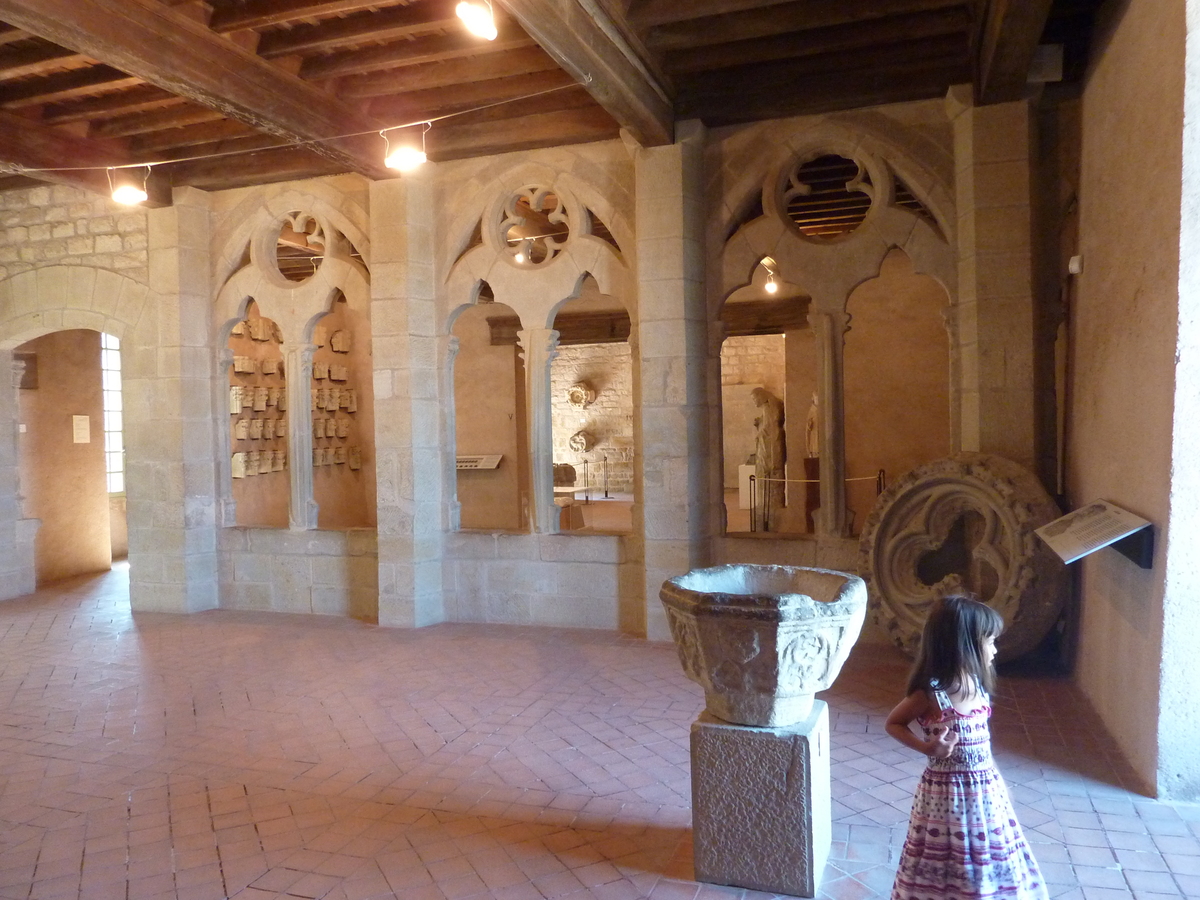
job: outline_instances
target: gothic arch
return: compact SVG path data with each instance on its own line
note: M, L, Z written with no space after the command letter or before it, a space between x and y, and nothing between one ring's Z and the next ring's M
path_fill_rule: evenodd
M111 334L124 341L136 332L146 310L157 308L159 299L147 285L112 271L90 267L58 265L29 270L0 282L0 309L6 312L0 319L0 349L9 350L30 339L55 331L69 329L88 329Z

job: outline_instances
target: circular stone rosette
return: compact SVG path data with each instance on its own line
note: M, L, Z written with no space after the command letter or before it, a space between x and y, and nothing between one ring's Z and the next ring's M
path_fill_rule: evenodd
M900 648L915 656L927 611L936 598L955 591L969 591L999 612L1006 626L997 644L997 661L1016 658L1034 649L1058 620L1069 588L1067 569L1034 531L1061 515L1058 507L1031 473L1010 460L990 454L965 453L921 465L891 484L878 499L865 524L860 544L859 570L867 584L872 613Z

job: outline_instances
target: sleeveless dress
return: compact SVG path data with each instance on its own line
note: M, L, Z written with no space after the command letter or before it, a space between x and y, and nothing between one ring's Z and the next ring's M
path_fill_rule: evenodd
M928 740L932 726L944 723L959 733L959 741L947 759L930 758L915 793L909 826L891 896L895 900L1048 900L1047 888L1014 813L1007 788L992 759L988 720L992 712L987 695L980 690L980 706L965 715L955 710L945 691L935 683L930 690L941 712L937 718L917 719Z

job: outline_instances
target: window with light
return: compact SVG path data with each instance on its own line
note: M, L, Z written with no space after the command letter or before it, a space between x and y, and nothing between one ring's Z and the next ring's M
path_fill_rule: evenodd
M123 421L121 379L120 348L119 338L108 334L101 334L101 358L107 490L111 495L125 492L124 473Z

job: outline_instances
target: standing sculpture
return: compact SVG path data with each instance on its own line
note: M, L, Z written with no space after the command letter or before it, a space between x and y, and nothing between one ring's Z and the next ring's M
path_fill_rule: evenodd
M750 394L760 413L755 420L756 432L755 467L755 499L753 512L756 530L778 532L785 500L785 475L786 449L784 423L784 407L780 400L764 388L755 388Z

